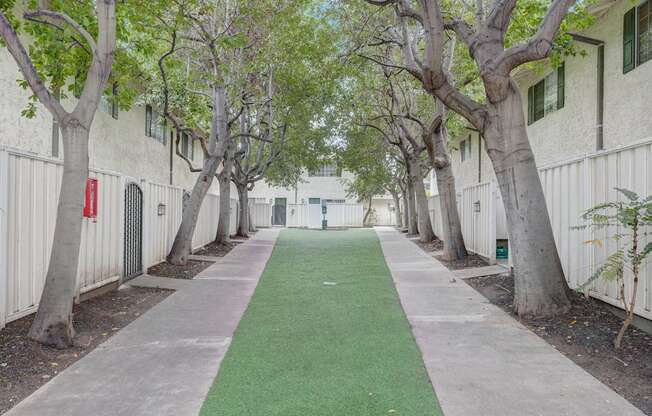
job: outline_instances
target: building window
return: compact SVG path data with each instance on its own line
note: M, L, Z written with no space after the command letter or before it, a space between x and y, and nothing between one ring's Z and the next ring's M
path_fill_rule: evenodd
M461 162L464 162L466 159L466 140L462 140L460 144L460 150Z
M563 64L549 74L543 80L528 88L528 124L531 124L551 113L564 107L564 95L565 73L564 64Z
M324 165L319 168L309 171L309 177L341 177L341 170L336 165L332 164L330 165Z
M185 133L181 133L180 138L180 150L182 155L190 160L194 160L194 148L193 141L192 137Z
M327 199L322 201L322 202L328 204L345 204L346 202L346 200L342 199Z
M631 9L624 15L623 34L623 72L626 73L638 66L652 59L652 23L651 18L652 6L649 0Z
M463 162L471 158L472 140L471 135L469 135L467 140L462 140L460 143L460 152L461 162Z
M113 83L111 89L111 95L107 97L106 95L102 95L100 103L100 108L108 114L110 114L113 118L117 120L119 115L119 110L117 100L118 88L117 83Z
M166 144L166 122L164 117L160 114L153 110L151 106L147 104L146 109L146 136L153 138L163 144Z

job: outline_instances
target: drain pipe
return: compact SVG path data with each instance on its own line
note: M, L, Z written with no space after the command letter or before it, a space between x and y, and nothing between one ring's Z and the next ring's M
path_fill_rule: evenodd
M604 131L603 127L604 119L604 48L605 44L604 41L576 34L570 34L573 40L597 47L597 78L596 129L596 150L604 150Z

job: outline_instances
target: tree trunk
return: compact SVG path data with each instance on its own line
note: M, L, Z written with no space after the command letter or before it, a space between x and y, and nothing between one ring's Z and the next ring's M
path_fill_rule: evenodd
M212 184L219 162L219 158L211 157L205 161L201 172L194 186L182 216L182 221L176 236L171 250L167 257L168 263L176 265L186 265L192 250L192 240L194 233L201 206Z
M218 176L220 197L218 225L216 235L215 242L220 243L225 243L229 241L230 233L230 200L231 180L231 176L233 168L233 161L232 157L228 157L224 162L223 170Z
M226 92L224 87L215 85L212 92L213 96L213 112L211 124L211 130L208 148L208 157L205 161L201 172L194 186L186 208L183 213L181 225L178 230L171 250L167 257L168 263L176 265L186 265L192 249L192 241L200 209L206 195L211 186L218 167L224 157L228 138L228 119L226 111Z
M523 113L520 92L512 80L506 98L500 102L489 104L490 112L485 137L505 208L514 269L515 291L515 310L521 316L549 316L565 312L569 309L569 289L563 273L550 222L543 190L532 150L528 138Z
M253 222L252 215L251 206L250 204L248 209L249 227L249 232L251 232L252 233L257 231L254 221Z
M83 221L82 213L89 163L88 150L89 128L79 124L75 119L61 125L61 130L64 148L64 167L58 204L52 250L42 295L36 315L29 332L29 337L43 344L61 348L71 347L74 334L72 319L72 309L76 288L82 225Z
M436 237L433 230L429 214L429 207L423 179L422 169L418 158L414 157L410 160L410 173L412 176L412 181L414 184L416 203L416 207L418 226L418 232L420 236L420 242L427 243L433 241Z
M409 224L409 220L410 216L409 217L408 200L408 196L407 187L406 185L406 189L402 191L402 198L403 202L402 211L402 219L403 219L401 228L407 228Z
M238 194L239 198L239 210L237 231L236 235L242 237L249 237L249 209L248 190L246 186L237 185Z
M391 194L394 202L395 208L394 212L395 216L395 226L398 228L402 228L402 218L400 204L400 198L398 193L394 191Z
M407 221L408 235L413 236L418 234L418 222L416 206L415 193L415 189L413 181L411 177L407 181L407 208L408 216Z
M430 138L424 138L427 144L427 148L431 164L435 170L435 174L439 193L439 200L442 222L443 241L444 245L443 256L446 260L460 260L464 258L468 255L464 241L458 209L455 180L447 147L447 131L446 127L442 125Z
M371 224L368 224L369 218L371 214L372 210L372 204L373 198L369 198L367 209L364 215L363 222L363 226L368 226Z

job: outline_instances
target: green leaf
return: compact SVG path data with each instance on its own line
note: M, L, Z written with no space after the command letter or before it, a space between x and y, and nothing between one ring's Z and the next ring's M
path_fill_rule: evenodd
M624 188L620 188L616 187L614 189L626 196L630 201L635 201L639 199L639 195L632 191L628 190Z

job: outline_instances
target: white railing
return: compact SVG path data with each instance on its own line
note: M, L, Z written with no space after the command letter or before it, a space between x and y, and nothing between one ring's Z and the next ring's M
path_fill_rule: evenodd
M51 251L62 172L62 162L24 153L0 148L0 329L8 322L18 319L35 311L40 299ZM135 180L113 172L91 169L89 174L99 182L98 215L95 219L84 218L83 222L79 262L77 295L121 279L123 271L124 188L127 182L136 182L143 192L143 231L142 252L144 269L163 260L170 250L181 220L183 199L183 190L178 187ZM193 249L214 240L219 214L219 195L208 194L202 206L193 240ZM235 232L237 224L237 200L231 199L231 233ZM165 206L159 211L159 205Z

